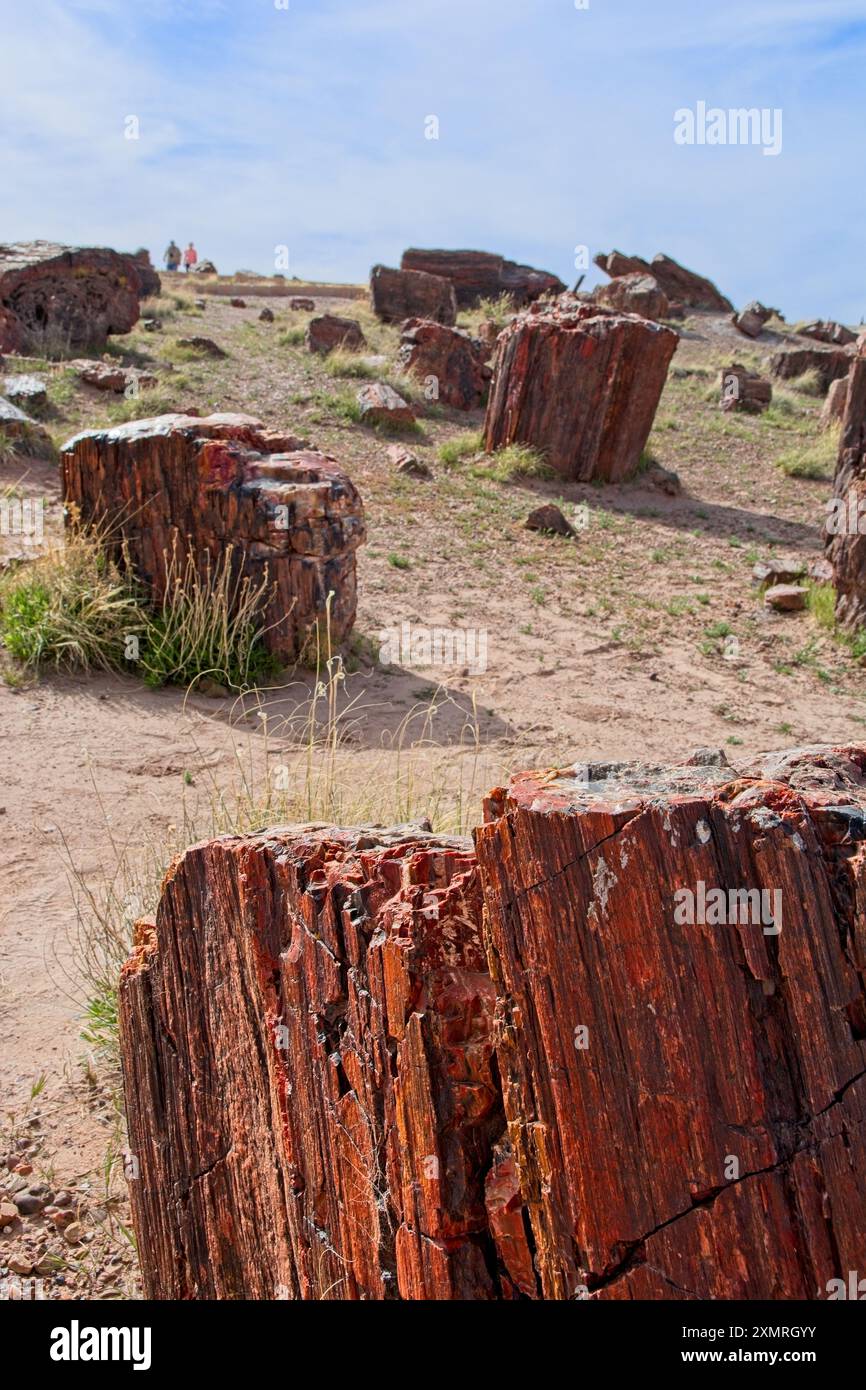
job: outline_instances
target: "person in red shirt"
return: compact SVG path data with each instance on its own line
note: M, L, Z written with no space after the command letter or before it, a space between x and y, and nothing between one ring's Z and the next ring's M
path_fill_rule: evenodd
M183 256L184 271L188 272L194 267L198 259L197 251L192 242L190 242L184 251Z

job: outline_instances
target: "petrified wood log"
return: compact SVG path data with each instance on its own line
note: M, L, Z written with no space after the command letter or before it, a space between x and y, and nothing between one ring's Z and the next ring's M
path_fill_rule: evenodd
M636 272L611 279L609 284L598 286L592 296L594 302L622 312L635 313L647 318L658 320L667 317L670 309L669 299L652 275Z
M306 347L310 352L325 355L338 348L343 348L349 351L360 351L367 346L360 324L355 320L328 314L309 320L305 336Z
M673 330L637 316L620 314L593 304L563 303L545 312L520 314L500 335L485 423L484 446L488 453L515 442L537 447L557 472L570 479L621 481L637 471L679 337Z
M146 1296L153 1298L488 1299L500 1296L495 1257L486 1226L484 1179L504 1124L492 1046L494 998L481 937L481 901L471 842L436 838L417 827L349 831L312 825L195 845L175 861L166 878L155 924L140 924L136 948L123 973L120 998L121 1038L132 1174L130 1189Z
M336 644L352 629L356 610L356 550L364 538L363 507L355 487L334 459L307 447L301 439L270 433L254 418L228 414L204 418L170 415L79 435L64 446L61 455L64 499L87 525L100 525L119 565L128 562L157 604L165 595L170 560L190 549L203 577L229 548L237 579L249 578L254 588L268 581L262 620L265 646L286 662L296 659L311 628L323 617L331 591L330 630Z
M0 246L0 305L13 316L20 347L50 348L57 346L102 350L110 333L127 333L139 319L140 300L147 286L148 276L132 255L123 255L107 248L71 248L39 241Z
M796 331L802 336L808 337L826 343L842 346L853 345L857 340L857 334L845 326L835 321L818 321L809 322L799 327Z
M477 408L484 404L492 374L487 362L489 351L487 346L464 331L427 320L410 319L403 324L397 361L402 370L410 373L424 384L426 398L462 410Z
M567 288L556 276L506 259L494 253L462 250L424 250L410 247L402 256L401 265L402 270L422 271L452 281L459 307L473 306L482 297L495 298L503 294L509 294L517 307L538 299L543 294L559 294Z
M732 312L733 305L717 288L711 281L684 267L667 255L659 252L650 263L638 257L628 257L617 251L601 253L594 257L595 263L613 278L639 273L653 276L670 301L690 307L719 312Z
M825 1298L829 1281L861 1267L866 1236L866 747L804 750L769 756L741 775L706 751L675 770L623 764L519 775L486 804L487 822L476 834L497 997L497 1048L509 1131L487 1183L491 1225L517 1288L544 1298L767 1299ZM522 1235L521 1202L532 1234Z
M833 582L836 589L836 618L844 626L851 629L866 627L866 342L854 361L847 379L847 389L837 465L834 477L832 506L827 519L827 556L833 568Z
M785 349L773 354L770 360L770 369L773 376L781 380L796 379L811 371L817 375L822 392L826 393L832 382L849 374L854 354L850 349L822 347Z
M428 319L444 325L455 325L457 315L457 303L452 282L440 275L432 275L422 271L391 269L380 264L371 269L370 285L372 308L379 318L386 322L400 322L412 318Z

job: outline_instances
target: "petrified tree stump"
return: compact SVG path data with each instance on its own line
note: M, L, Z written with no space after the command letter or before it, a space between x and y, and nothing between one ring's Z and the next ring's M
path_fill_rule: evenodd
M152 291L154 272L140 265L134 256L120 254L107 248L71 248L39 241L0 246L0 305L5 312L6 326L0 337L6 339L8 350L32 348L37 350L65 347L103 350L108 334L129 332L139 318L141 296Z
M395 323L414 318L431 320L444 325L455 325L457 315L457 303L452 282L442 276L411 270L395 270L379 264L371 269L370 284L372 309L383 322Z
M720 380L721 395L720 400L721 409L726 412L741 410L750 413L760 413L768 408L772 400L772 384L755 373L736 362L721 369Z
M853 629L866 626L866 342L854 360L848 377L838 459L834 478L832 506L827 518L827 556L833 568L833 582L837 592L836 617L843 626Z
M620 481L637 472L679 337L673 330L635 315L619 314L597 305L564 303L545 312L520 314L500 335L485 423L484 446L488 453L515 442L536 447L557 472L570 479Z
M504 1123L493 1058L492 1029L494 997L482 943L480 890L470 841L439 839L416 827L348 831L314 825L198 844L175 861L166 878L155 924L143 924L120 985L121 1038L131 1159L127 1169L147 1298L487 1299L499 1296L495 1254L486 1227L483 1182Z
M64 446L61 455L64 500L86 524L106 529L106 542L120 565L128 562L157 604L165 595L170 560L191 551L203 577L230 547L237 579L249 578L254 588L268 581L262 614L263 642L283 661L296 659L309 631L324 616L330 592L330 637L338 644L353 627L357 600L355 551L364 539L363 507L356 489L337 462L295 438L269 433L252 417L228 414L203 418L169 415L79 435Z
M826 1298L829 1281L861 1268L866 1240L866 920L866 748L805 750L768 757L742 776L710 754L674 770L622 764L519 775L486 804L487 822L476 834L498 1003L497 1045L509 1134L487 1182L490 1220L516 1288L542 1298L771 1299Z

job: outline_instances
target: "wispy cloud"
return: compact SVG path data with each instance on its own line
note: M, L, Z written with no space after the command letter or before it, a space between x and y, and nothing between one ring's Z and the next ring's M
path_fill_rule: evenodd
M866 311L866 289L858 279L866 195L858 176L865 98L859 77L866 40L862 0L730 0L723 6L696 6L692 0L594 0L581 12L568 0L378 0L292 0L288 11L267 0L150 0L146 7L119 0L44 0L10 11L0 63L0 149L5 171L4 237L34 235L162 249L169 237L195 237L201 251L226 267L271 268L275 245L288 243L297 274L362 279L374 260L394 261L406 243L480 245L544 265L570 280L576 243L648 254L664 249L712 276L737 301L759 296L797 316L822 313L857 319ZM773 161L748 148L680 148L673 143L673 111L700 99L713 104L783 107L784 153ZM440 140L424 139L424 118L433 113L440 119ZM126 116L140 118L140 140L124 139Z

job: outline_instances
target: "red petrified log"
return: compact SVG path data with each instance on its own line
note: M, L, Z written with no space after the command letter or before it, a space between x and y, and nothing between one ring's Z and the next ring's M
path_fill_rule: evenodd
M679 337L673 330L637 316L617 313L593 304L573 304L567 300L546 312L521 314L499 336L485 424L484 447L489 452L516 442L536 447L556 471L570 479L621 481L637 471Z
M151 288L151 278L135 257L104 248L73 248L40 241L0 246L0 305L5 312L0 319L12 315L12 326L4 330L10 351L15 336L22 347L44 348L46 344L101 350L109 333L127 333L139 319L141 296Z
M636 257L628 257L617 251L601 253L594 257L595 263L614 279L628 275L640 274L653 276L669 300L686 306L717 312L732 311L733 306L711 281L684 267L663 253L656 254L651 263Z
M400 266L404 270L421 271L450 280L454 286L458 307L468 307L485 297L495 298L508 293L517 307L532 302L544 294L557 294L565 290L565 286L555 275L507 260L498 254L468 250L428 250L409 248L403 255Z
M484 1204L484 1180L504 1122L492 1048L493 993L481 939L481 899L470 841L440 839L412 827L347 831L312 825L194 846L175 862L166 877L155 925L142 924L121 984L121 1037L129 1134L132 1207L147 1296L152 1298L487 1299L501 1296Z
M216 415L204 418L170 415L78 435L61 450L64 499L86 524L102 525L119 563L128 559L157 604L165 597L169 560L185 555L189 545L202 576L231 548L237 578L248 578L255 587L269 580L262 616L265 646L285 661L296 658L311 628L324 616L330 591L330 635L336 644L350 632L356 614L356 550L364 538L363 508L357 490L335 460L308 447L300 440L267 432L258 420L239 415Z
M434 321L444 325L455 325L457 315L457 304L453 284L446 278L420 271L391 269L382 265L375 265L371 271L370 283L372 307L379 318L386 322L401 322L410 318L420 318Z
M854 629L866 626L866 342L861 353L855 358L848 378L838 460L834 478L832 508L829 512L826 524L828 532L827 556L833 567L833 582L837 592L836 617L842 625Z
M764 1299L826 1298L831 1280L861 1267L866 1240L866 748L806 750L771 756L739 775L718 756L703 754L677 770L618 764L520 775L487 802L488 822L476 834L498 1003L497 1048L514 1170L502 1148L487 1186L491 1226L516 1288L543 1298ZM532 1236L521 1235L520 1197Z

